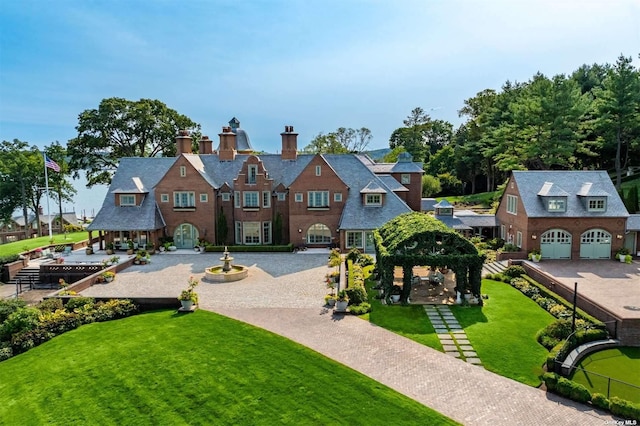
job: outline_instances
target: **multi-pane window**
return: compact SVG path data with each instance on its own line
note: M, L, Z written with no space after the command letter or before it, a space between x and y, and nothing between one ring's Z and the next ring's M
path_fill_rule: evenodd
M234 207L236 208L240 208L241 204L240 195L240 191L234 191Z
M230 193L224 192L226 193L222 193L222 201L230 201Z
M271 207L270 206L271 196L271 192L269 191L263 191L262 194L262 207L267 208Z
M272 240L271 239L271 222L263 222L262 233L263 233L262 238L263 244L271 244Z
M169 194L161 194L161 202L169 202Z
M548 202L548 211L551 212L562 212L566 211L566 200L562 198L556 198L554 199L549 199Z
M334 202L342 202L342 193L340 193L336 192L335 194L334 192Z
M194 192L186 191L179 191L174 193L174 207L183 208L191 207L195 207L195 196Z
M321 176L321 167L322 166L318 165L316 166L315 167L315 175L317 176Z
M247 208L255 208L259 207L259 192L257 191L247 191L243 192L243 198L244 200L243 207Z
M329 191L308 191L308 207L314 208L327 207L329 206Z
M244 240L244 244L253 245L260 244L260 222L244 222L243 225Z
M121 194L120 197L120 206L134 206L135 204L135 195L129 195Z
M365 201L365 205L372 206L380 206L382 203L382 195L380 194L366 194Z
M410 184L410 174L402 174L401 177L401 183L404 184Z
M513 195L507 195L507 212L511 214L517 215L517 209L518 197Z
M251 184L255 184L257 175L258 167L257 165L249 165L248 168L248 172L247 183Z
M286 199L286 194L284 193L278 193L277 196L278 201L285 201Z
M310 226L307 232L307 243L312 244L325 244L331 243L331 231L325 224L317 223Z
M201 193L200 196L200 202L204 203L208 202L208 194L204 193Z
M347 243L346 247L349 248L355 247L358 248L362 248L363 246L363 236L361 231L349 231L347 232L346 233Z
M301 193L295 193L295 202L302 202L303 200L303 194Z
M180 175L181 177L185 177L186 175L186 166L180 166Z
M606 199L604 198L590 198L588 201L588 210L593 212L594 211L605 211L606 209Z

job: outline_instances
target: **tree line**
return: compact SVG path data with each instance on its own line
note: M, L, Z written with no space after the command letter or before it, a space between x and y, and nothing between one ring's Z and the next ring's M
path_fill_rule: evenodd
M423 161L426 174L433 176L442 176L448 187L463 191L463 182L467 184L467 192L491 191L504 181L510 170L547 170L598 169L615 171L615 184L619 188L623 174L629 166L640 166L640 68L633 68L632 58L621 55L613 65L584 65L567 75L561 74L549 77L537 72L529 81L522 83L506 81L500 90L486 89L466 100L458 115L466 119L455 131L449 122L433 119L420 108L414 109L404 122L404 126L394 131L390 138L391 157L397 154L399 148L412 154L415 161Z

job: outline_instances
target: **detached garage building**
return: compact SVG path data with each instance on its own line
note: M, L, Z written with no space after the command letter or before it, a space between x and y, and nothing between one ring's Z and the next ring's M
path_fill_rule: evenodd
M543 259L611 259L617 250L623 247L628 213L613 184L607 173L603 171L512 171L496 214L496 220L499 227L500 237L527 253L534 249L540 249Z

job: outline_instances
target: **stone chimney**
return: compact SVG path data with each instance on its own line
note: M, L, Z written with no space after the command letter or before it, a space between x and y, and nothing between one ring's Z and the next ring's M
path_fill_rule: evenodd
M199 144L199 153L202 154L213 154L212 141L208 136L205 135L200 139Z
M176 137L176 156L180 156L182 154L192 154L192 139L187 130L179 130L178 134Z
M281 158L284 160L297 160L297 139L298 133L295 133L293 126L285 126L285 129L283 133L281 133L282 141L282 149Z
M220 139L219 156L220 161L231 161L235 159L236 152L236 134L232 131L231 127L226 126L222 128L222 133L219 134Z

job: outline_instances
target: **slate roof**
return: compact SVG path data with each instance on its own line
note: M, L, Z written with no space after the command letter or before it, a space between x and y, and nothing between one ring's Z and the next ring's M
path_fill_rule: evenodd
M435 209L435 205L437 202L435 198L422 198L421 201L421 211L425 212L426 211L434 211Z
M454 216L458 218L466 225L472 227L497 227L498 225L494 214L479 214L469 210L462 210L454 212Z
M468 225L464 223L461 219L456 216L436 216L435 218L444 223L446 226L455 230L471 230L472 228Z
M165 223L157 207L153 189L179 157L146 158L131 157L121 159L102 207L87 230L150 230L164 227ZM392 190L398 190L399 183L391 176L379 177L367 167L367 160L363 160L361 155L333 155L327 154L322 156L329 166L334 169L349 189L339 226L341 229L362 230L374 229L400 214L412 211ZM238 154L233 161L220 161L217 154L206 155L186 154L184 156L213 188L218 189L226 183L231 186L239 171L250 154ZM272 191L279 186L289 187L316 155L312 154L298 155L296 160L283 160L280 154L266 154L257 156L262 162L273 183ZM126 189L145 193L141 206L115 206L115 194ZM361 194L362 190L377 193L386 193L383 205L379 207L366 207L362 205Z
M105 230L109 231L132 230L144 231L162 228L165 224L157 207L154 194L152 190L175 162L178 157L153 157L149 158L133 157L121 158L118 168L112 179L111 185L100 210L92 222L88 225L87 230ZM145 196L140 206L126 206L120 207L115 205L114 190L117 194L118 189L131 188L135 180L132 178L138 178L143 187L150 190Z
M385 185L384 181L378 178L367 166L367 160L363 161L361 155L349 155L327 154L323 156L334 170L339 171L339 175L349 189L340 221L339 228L345 230L366 230L378 228L391 219L401 214L412 211L398 196ZM361 195L360 191L373 181L380 185L386 192L382 206L376 207L367 207L362 205Z
M394 192L408 192L409 190L391 175L378 175L379 179L381 179L388 188Z
M626 230L629 231L640 231L640 214L630 214L627 220L626 225Z
M528 217L627 217L628 213L611 180L605 171L512 171L512 178L516 183L520 193L520 197ZM548 187L548 183L553 183L552 188L556 186L567 192L567 207L565 212L548 212L543 197L538 195L544 188ZM587 210L585 196L603 196L606 194L608 198L606 212L591 212Z
M421 163L406 161L399 161L396 163L375 163L367 154L357 154L358 158L365 164L369 166L376 174L404 173L415 172L424 173Z

